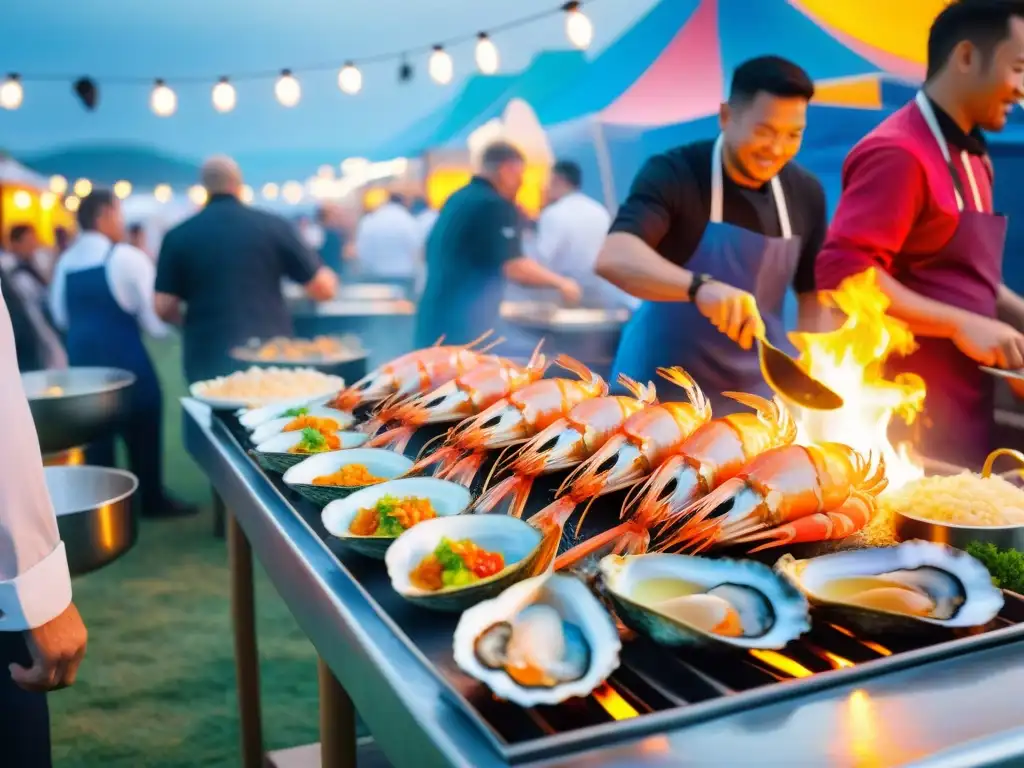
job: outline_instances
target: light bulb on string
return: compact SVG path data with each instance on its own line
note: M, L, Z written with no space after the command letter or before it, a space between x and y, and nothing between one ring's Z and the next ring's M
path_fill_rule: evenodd
M67 190L68 186L68 182L66 178L60 175L55 175L50 178L49 185L50 191L56 195L63 195Z
M235 108L237 101L237 96L235 88L229 81L227 77L222 77L213 88L211 93L212 101L215 110L221 113L226 113L231 111Z
M429 74L434 81L441 85L446 85L451 82L453 75L453 63L450 55L439 45L435 45L431 54L428 65Z
M277 184L273 183L267 183L262 187L261 194L264 199L270 201L276 200L279 194L279 188Z
M360 92L363 83L362 72L355 66L353 62L349 61L340 70L338 76L338 85L340 90L345 93L350 95L354 95Z
M281 191L282 196L286 202L292 205L298 204L303 199L304 193L303 185L299 182L295 181L288 181L282 186Z
M124 200L131 194L132 186L130 182L123 180L116 182L113 186L113 192L118 199Z
M82 178L76 181L73 186L74 195L80 198L82 198L90 194L92 190L92 183L87 179Z
M500 60L499 53L495 44L486 33L482 32L478 34L478 39L475 50L475 58L478 68L482 74L489 75L496 73L500 65Z
M157 184L153 191L153 196L159 203L166 203L170 201L172 197L172 190L170 186L166 184Z
M284 69L275 84L275 95L280 104L287 108L291 108L297 105L301 97L301 87L298 81L292 74L290 70Z
M155 81L154 87L151 93L150 102L151 109L157 116L164 117L169 117L175 113L177 106L177 98L175 93L163 80L159 79Z
M0 107L9 110L16 110L22 105L24 93L20 77L18 74L10 73L0 86Z
M188 198L195 206L202 206L207 202L208 196L207 191L202 185L194 185L188 189Z
M566 12L565 23L566 34L569 41L577 48L582 50L589 47L593 38L593 26L590 20L582 11L580 2L575 0L565 3L562 9Z
M239 199L246 204L252 204L254 197L254 192L252 187L248 185L243 185L239 194Z
M55 206L57 195L50 191L41 193L40 198L40 205L43 210L50 210Z
M30 208L32 204L32 197L30 193L24 190L18 190L13 193L12 199L14 207L19 210L26 210Z
M64 202L65 207L69 212L73 213L77 211L79 207L80 203L80 199L75 195L71 195L66 198Z

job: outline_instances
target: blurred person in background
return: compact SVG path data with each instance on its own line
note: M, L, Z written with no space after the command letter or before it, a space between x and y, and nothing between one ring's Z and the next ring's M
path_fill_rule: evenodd
M294 336L293 323L281 287L285 278L302 285L312 301L327 301L335 295L338 278L300 238L294 226L285 219L241 203L242 175L236 163L228 157L213 157L202 166L201 179L209 198L205 208L166 233L162 242L157 265L155 309L165 321L183 326L185 378L191 383L229 374L241 366L230 358L230 351L254 338L263 339Z
M523 182L525 163L524 155L511 144L499 141L489 145L483 154L480 174L451 196L442 208L427 243L426 254L427 278L417 313L415 344L419 347L430 345L443 335L447 344L466 343L499 325L501 302L507 280L524 285L557 288L566 304L578 303L581 289L577 283L524 256L521 243L521 217L514 201Z
M147 239L144 226L139 222L135 222L130 224L127 230L127 242L139 250L148 255L152 256L147 246Z
M5 302L0 298L0 421L4 431L0 446L0 764L8 768L48 768L52 765L49 716L46 692L73 685L87 646L87 631L74 604L67 558L46 484L38 438L15 361L14 340Z
M581 191L582 171L576 162L562 160L553 165L547 193L548 204L539 216L534 249L538 260L554 271L577 281L581 285L583 305L593 307L631 307L639 305L638 301L594 273L594 267L611 223L611 218L604 206Z
M389 278L412 280L415 274L418 255L421 247L419 229L415 219L398 194L391 193L386 201L374 210L364 215L357 225L355 237L355 252L358 259L361 274Z
M96 189L81 200L77 215L81 234L57 264L50 294L51 313L57 326L65 330L68 357L70 366L118 368L132 372L137 379L130 390L130 409L119 430L127 449L130 469L138 478L142 514L151 517L172 517L193 514L198 510L173 499L164 491L162 453L163 415L161 386L142 337L143 331L155 339L167 336L170 330L154 312L154 266L150 257L124 241L125 230L120 201L108 190ZM115 467L115 439L113 435L86 447L87 464Z
M438 216L438 211L430 207L426 199L422 196L416 196L410 204L410 211L414 217L419 231L419 248L416 262L414 286L414 293L417 297L421 295L424 287L426 278L425 257L426 242Z
M342 256L344 250L345 238L341 223L339 207L329 203L320 206L316 213L316 220L323 233L323 238L319 253L322 262L336 273L342 275L344 271Z
M30 345L35 352L23 351L21 361L29 366L21 370L62 369L67 367L68 361L63 342L55 326L50 312L48 283L36 264L39 241L35 230L31 225L20 224L12 227L9 236L10 244L6 252L0 253L0 279L8 281L8 290L17 294L16 300L8 295L8 303L16 306L12 311L19 351ZM22 326L23 318L28 324L27 328ZM27 355L35 357L31 363Z

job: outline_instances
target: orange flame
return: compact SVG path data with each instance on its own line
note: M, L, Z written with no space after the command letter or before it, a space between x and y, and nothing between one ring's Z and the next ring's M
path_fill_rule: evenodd
M856 640L866 647L878 653L883 656L892 656L892 651L877 643L859 638L849 630L838 625L830 624L831 627L840 633Z
M594 698L609 715L616 721L629 719L638 716L638 711L616 692L608 683L604 683L592 693Z
M762 662L793 677L800 678L812 676L813 672L797 662L782 654L773 651L753 649L749 651L750 655Z
M838 655L824 650L821 654L824 659L829 662L833 669L837 669L849 668L855 666L854 662Z

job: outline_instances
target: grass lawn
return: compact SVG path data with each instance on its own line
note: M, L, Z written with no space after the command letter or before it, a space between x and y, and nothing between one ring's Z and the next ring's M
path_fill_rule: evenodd
M210 485L182 449L179 398L185 390L180 371L180 349L176 340L150 345L165 392L165 462L169 487L183 498L203 505L203 513L194 520L143 523L138 545L120 561L74 582L74 598L90 631L89 651L74 687L50 696L54 761L59 768L158 768L238 765L237 717L225 542L212 537ZM263 574L256 573L265 739L270 750L317 741L316 654Z

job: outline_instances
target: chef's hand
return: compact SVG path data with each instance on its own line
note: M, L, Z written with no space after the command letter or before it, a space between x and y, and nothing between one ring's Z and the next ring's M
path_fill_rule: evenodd
M559 285L558 288L564 303L569 306L575 306L580 303L582 296L582 292L581 288L577 282L569 278L565 278Z
M712 280L701 285L697 291L695 302L698 309L719 331L727 336L745 350L750 349L754 340L765 336L765 329L753 295L724 283Z
M25 633L26 642L33 664L27 669L17 664L10 664L10 671L13 681L23 689L35 692L43 692L64 688L74 683L79 665L85 655L87 642L87 631L73 602L64 612L49 622Z
M1024 368L1024 335L1008 324L998 320L970 313L965 313L956 322L956 329L951 339L960 351L980 364L1005 369L1017 369Z
M1024 381L1017 379L1008 379L1007 382L1014 396L1018 399L1024 400Z

